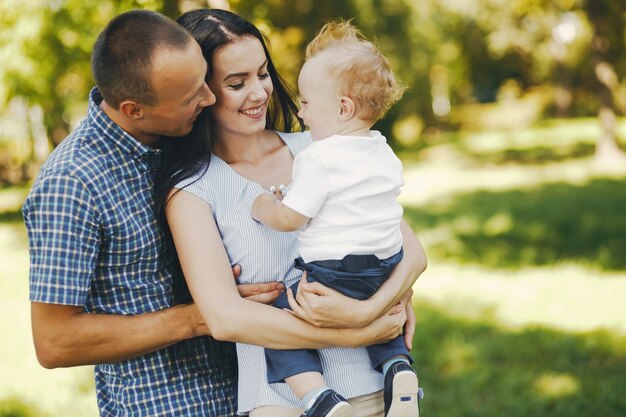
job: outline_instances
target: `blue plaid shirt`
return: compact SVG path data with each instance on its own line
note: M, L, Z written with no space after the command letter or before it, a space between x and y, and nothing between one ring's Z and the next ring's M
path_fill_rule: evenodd
M37 302L82 306L86 312L131 315L155 311L170 307L181 297L172 272L173 250L167 243L157 222L154 209L153 178L160 160L160 152L144 145L127 134L100 110L101 95L95 87L90 94L88 115L78 128L56 148L42 168L23 206L23 213L28 232L30 251L30 300ZM102 416L229 416L235 414L236 398L236 358L233 344L215 341L207 336L188 340L140 357L117 363L96 365L95 375L98 404Z

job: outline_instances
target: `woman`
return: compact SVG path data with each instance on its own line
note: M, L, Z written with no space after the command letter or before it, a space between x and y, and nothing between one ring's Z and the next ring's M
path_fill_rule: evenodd
M317 284L302 282L296 301L290 296L293 314L240 298L232 280L231 265L238 264L242 267L239 283L283 280L287 287L301 278L292 261L297 255L296 234L276 232L252 220L249 211L253 200L263 191L291 182L292 157L311 143L309 133L280 133L276 131L291 131L298 123L295 102L274 68L263 37L254 25L228 11L203 9L186 13L178 20L199 42L208 65L207 82L218 102L203 113L189 137L168 141L159 189L164 197L165 212L189 289L213 336L217 339L238 342L239 378L238 412L256 417L300 415L301 404L285 384L266 384L263 346L278 349L313 348L318 349L333 346L362 346L387 340L399 334L405 306L397 304L426 266L424 253L409 227L403 224L405 258L385 285L369 301L352 300ZM357 415L382 415L382 376L373 370L364 348L331 348L320 350L329 383L356 404ZM412 338L414 319L410 305L405 299L406 308L409 312L407 339ZM298 319L295 315L323 327L318 327ZM363 411L363 406L373 405L373 411Z

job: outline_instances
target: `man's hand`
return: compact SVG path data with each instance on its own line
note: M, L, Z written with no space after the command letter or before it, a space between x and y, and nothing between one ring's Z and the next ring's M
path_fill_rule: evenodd
M251 301L260 302L260 303L269 304L273 303L276 299L284 290L284 284L280 282L268 282L270 283L247 284L241 284L236 286L241 297ZM237 279L241 273L241 268L238 264L232 267L234 279Z
M187 309L190 319L192 326L194 337L199 336L209 336L211 335L210 331L205 322L196 305L192 303L181 307Z

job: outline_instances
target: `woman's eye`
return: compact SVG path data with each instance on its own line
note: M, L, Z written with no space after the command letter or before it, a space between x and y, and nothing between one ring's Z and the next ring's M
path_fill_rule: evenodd
M241 83L233 84L229 85L229 87L235 90L239 90L244 87L244 83L243 82Z
M270 76L268 72L261 74L258 75L259 79L265 79L269 77Z

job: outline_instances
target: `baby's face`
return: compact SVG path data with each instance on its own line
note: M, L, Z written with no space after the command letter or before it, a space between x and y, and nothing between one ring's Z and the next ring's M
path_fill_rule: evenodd
M301 70L298 81L301 105L298 115L302 118L305 124L309 129L313 140L320 140L339 133L340 98L337 92L336 83L329 73L322 59L314 57L306 61Z

